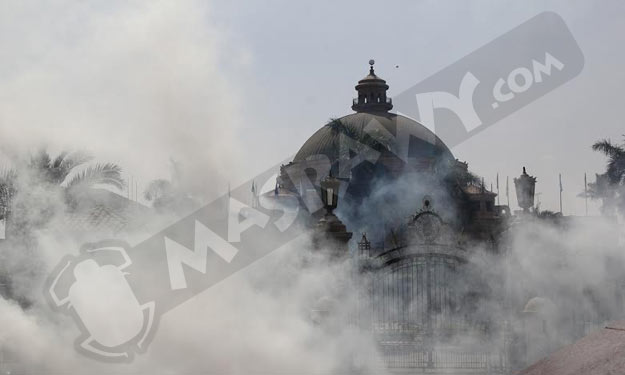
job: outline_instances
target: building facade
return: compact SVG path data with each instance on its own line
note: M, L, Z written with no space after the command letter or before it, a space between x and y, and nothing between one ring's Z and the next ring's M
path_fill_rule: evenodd
M297 198L310 213L310 226L318 232L329 232L335 244L316 245L323 247L334 246L332 254L343 253L358 264L361 292L357 324L375 335L387 366L390 370L416 373L505 374L522 368L559 345L550 339L548 314L551 298L532 295L536 290L522 290L518 280L510 280L505 268L516 266L508 260L498 263L499 271L487 275L475 264L476 252L506 260L507 238L511 229L523 225L536 215L532 213L535 180L524 171L516 190L525 212L512 216L509 207L495 204L496 194L488 190L480 179L469 172L468 164L457 160L442 140L418 122L391 112L392 100L387 96L388 84L375 73L372 60L370 71L356 86L357 96L351 104L355 113L330 121L307 140L291 162L281 167L275 193ZM583 336L582 325L596 325L610 316L564 316L566 324L557 328L571 331L570 340ZM333 182L333 207L325 212L322 207L328 206L327 187L329 177ZM611 287L619 289L623 279L619 274ZM560 216L555 219L565 227L567 219Z

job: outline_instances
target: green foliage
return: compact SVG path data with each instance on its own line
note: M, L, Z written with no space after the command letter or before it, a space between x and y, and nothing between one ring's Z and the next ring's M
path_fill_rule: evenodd
M613 214L617 209L621 214L625 214L625 145L618 145L613 143L607 139L596 141L592 146L592 150L603 153L608 158L605 172L601 174L596 174L596 179L594 183L588 183L588 189L587 196L593 199L601 199L603 203L601 211L605 214Z
M157 179L150 182L150 183L144 192L144 198L148 201L152 202L157 201L161 198L168 195L172 194L174 189L171 182L167 180L163 179Z
M365 129L367 124L359 124L358 126L354 127L344 123L341 119L331 118L326 125L328 127L334 132L346 135L348 137L359 142L352 146L357 148L361 145L371 148L377 151L380 151L384 149L390 150L391 148L392 138L385 134L383 134L376 128L369 131L358 131L357 128ZM356 150L357 153L360 150Z
M65 151L53 158L45 149L41 149L31 157L29 161L20 168L0 171L0 216L12 209L14 198L20 192L24 197L33 196L42 196L34 192L42 189L49 192L58 191L64 192L68 203L75 204L80 198L76 193L89 189L97 185L104 185L113 187L121 190L124 186L124 181L121 176L122 168L113 163L95 164L71 176L75 169L92 160L92 156L84 152L69 152ZM29 222L33 220L13 216L14 221L25 220ZM46 215L40 215L44 223Z
M122 190L124 186L124 181L121 176L121 167L111 163L107 163L103 164L97 164L86 169L76 174L67 182L66 187L70 189L89 187L96 185L106 185L114 187L120 190Z
M155 210L162 213L173 213L179 216L185 215L191 211L198 208L200 204L193 196L188 193L181 182L183 173L181 166L178 162L171 160L172 180L161 179L157 179L150 182L143 194L145 199L150 202Z
M30 162L27 166L28 170L35 178L39 179L43 182L58 185L62 184L73 169L91 160L91 156L82 152L73 152L75 153L64 152L60 153L56 158L52 159L47 151L42 149L32 156Z
M88 190L97 185L108 185L122 190L124 184L120 167L112 163L96 164L76 173L76 168L92 160L91 156L82 152L62 152L53 158L47 151L42 149L30 157L28 161L13 169L0 170L0 219L5 220L10 231L0 243L0 253L8 248L16 254L23 254L10 267L0 263L0 283L4 284L0 289L0 294L3 298L14 299L25 308L30 304L29 300L13 288L11 275L15 272L23 273L25 269L29 270L26 275L35 279L35 273L38 267L43 267L38 256L38 240L37 232L50 224L56 213L75 209L83 202L90 202L92 191ZM111 209L118 209L120 207L112 205ZM23 280L20 285L24 285Z
M1 171L0 172L0 219L4 216L16 191L15 184L16 184L17 172L12 169L6 169Z

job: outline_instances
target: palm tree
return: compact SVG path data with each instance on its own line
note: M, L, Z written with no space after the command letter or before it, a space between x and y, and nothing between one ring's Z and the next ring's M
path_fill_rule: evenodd
M606 139L595 142L592 146L592 150L601 152L607 156L608 160L605 173L601 174L596 174L596 181L593 183L589 183L588 196L592 199L603 199L602 211L606 214L612 214L617 207L620 211L625 213L625 193L624 189L625 177L625 145L617 145Z
M3 209L7 209L12 197L15 193L15 181L17 174L15 170L11 169L5 169L0 172L0 219L3 213Z
M14 207L15 196L18 192L24 196L18 206L28 206L29 197L33 186L38 185L49 191L60 191L65 198L67 204L71 207L75 206L85 195L79 194L97 185L104 185L113 187L120 190L124 188L124 181L121 175L121 167L113 163L97 164L88 167L82 171L70 176L76 168L92 160L92 156L83 152L62 152L53 159L47 151L42 149L32 156L23 170L8 170L0 174L0 217L6 216L7 212L17 209L13 219L18 221L27 220L23 224L35 224L32 219L27 218L27 207ZM46 213L51 210L44 209L36 222L43 225L49 217Z
M6 241L0 241L0 246L32 256L26 257L28 263L17 260L19 271L35 278L35 269L39 266L36 254L37 242L35 231L47 225L58 208L58 198L65 198L65 208L74 209L84 199L89 199L89 189L97 185L107 185L121 190L124 186L124 181L121 176L121 168L113 163L97 164L90 166L79 172L73 173L76 168L92 160L92 156L82 152L63 152L53 158L44 150L39 150L22 168L0 171L0 219L11 224L11 236L6 235ZM24 307L29 305L29 301L12 290L11 271L0 266L0 281L6 284L4 289L0 289L0 295L17 300Z
M1 171L0 172L0 220L3 227L6 223L6 218L10 209L10 205L13 197L15 193L15 186L16 172L11 169L6 169ZM4 232L3 235L4 238Z
M603 152L608 158L606 174L612 184L617 185L622 183L625 175L625 147L622 145L613 145L610 140L604 140L606 139L597 142L592 146L593 150Z
M45 150L41 150L33 157L32 157L28 166L30 171L43 182L59 186L63 185L70 190L79 188L90 187L97 184L108 185L121 190L124 186L124 182L121 176L121 167L113 163L99 164L90 167L75 175L68 181L64 184L68 177L75 168L92 160L92 156L83 152L63 152L53 159L50 156Z

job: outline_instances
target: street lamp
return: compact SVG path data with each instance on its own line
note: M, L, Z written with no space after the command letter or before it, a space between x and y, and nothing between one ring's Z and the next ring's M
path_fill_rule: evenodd
M339 189L341 184L340 180L330 175L320 182L321 192L321 199L327 212L320 218L315 227L315 234L314 239L316 248L330 252L332 257L342 257L347 255L348 251L347 243L352 238L352 233L347 231L346 227L333 212L338 206Z
M338 194L340 186L340 181L336 178L332 176L328 176L320 182L321 190L321 198L324 205L326 209L328 214L332 214L333 210L337 208L338 202Z

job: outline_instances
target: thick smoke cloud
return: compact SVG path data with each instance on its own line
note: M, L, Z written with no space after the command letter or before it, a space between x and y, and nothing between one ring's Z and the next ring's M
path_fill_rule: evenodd
M166 176L170 158L174 158L187 168L184 182L187 188L207 195L223 190L237 163L237 154L233 135L239 124L237 90L231 79L232 73L246 66L245 52L228 44L228 37L211 24L211 8L201 1L178 2L122 3L94 2L79 4L67 1L43 2L2 3L0 13L0 58L5 62L0 69L0 157L21 158L43 144L53 151L85 149L103 160L118 163L144 187L152 179ZM0 160L0 165L9 164L12 160Z
M382 371L382 365L372 337L368 332L358 330L350 318L356 310L355 291L357 287L351 284L350 275L355 274L351 263L330 263L322 256L310 251L310 238L303 237L275 252L164 316L147 353L139 355L132 364L108 364L88 359L74 350L74 341L80 332L68 316L52 312L43 298L43 280L39 272L49 272L48 266L36 271L35 281L29 281L31 306L23 310L14 300L2 298L0 305L3 329L0 334L6 366L15 371L30 371L44 373L183 373L292 373L296 372L325 373L344 372L356 369L368 372L373 370ZM38 239L43 250L61 252L77 245L72 243L62 243L48 235L41 235ZM320 320L313 315L319 308L319 300L331 300L330 316ZM101 303L96 296L88 296L92 303ZM19 280L19 274L13 278Z
M376 179L372 181L371 194L359 202L349 205L343 204L338 210L341 217L352 231L360 234L367 233L370 238L382 240L391 228L407 223L409 219L424 207L424 201L429 200L432 209L442 216L445 221L456 224L460 221L456 205L451 192L445 182L446 172L436 174L415 171L406 173L392 180L385 178Z
M36 246L4 249L2 263L11 265L15 293L28 299L31 304L28 308L20 307L14 299L4 298L0 302L3 329L0 338L9 360L37 372L92 373L247 373L252 372L289 373L306 371L312 373L344 372L354 370L375 373L382 371L382 359L370 331L358 329L353 317L360 306L355 297L367 288L366 280L360 279L351 263L332 264L311 252L309 238L302 237L166 315L147 353L138 356L132 364L111 365L91 360L74 351L74 340L79 332L67 316L52 313L42 297L44 279L62 254L75 252L80 244L74 239L57 235L66 211L57 198L60 191L22 188L30 195L17 199L26 211L36 216L43 211L52 211L50 222L33 233ZM503 255L494 254L490 247L470 247L466 249L469 262L466 269L456 275L459 290L474 291L488 289L474 313L480 320L502 322L522 317L525 303L532 297L542 297L554 305L541 313L552 333L550 341L533 354L535 359L571 340L573 335L560 329L573 311L578 312L582 322L598 321L598 317L614 318L622 315L623 300L610 295L585 292L617 283L625 260L615 247L618 242L618 227L612 220L576 218L561 226L547 220L527 219L526 223L511 226L501 243ZM396 183L378 186L369 200L373 208L377 197L384 201L394 188L411 198L402 202L406 211L416 211L421 208L423 195L438 187L432 181L407 176ZM313 314L323 300L330 301L331 318L319 324ZM460 334L453 341L469 346L485 344L476 336ZM436 206L451 208L452 200L444 194L431 194ZM514 325L512 329L522 334L524 327ZM32 253L20 254L22 249L32 249ZM400 220L404 211L395 210Z
M463 255L467 262L457 268L446 282L454 292L456 311L451 313L451 318L441 315L442 320L460 318L479 329L458 332L433 344L443 352L453 343L466 351L509 352L512 368L521 369L553 351L603 326L606 322L625 318L625 302L622 292L625 273L625 261L619 236L622 231L616 217L564 217L547 213L540 215L518 213L508 220L503 232L494 242L465 241ZM388 232L389 228L397 230L399 224L405 224L423 208L423 198L427 196L432 203L431 209L440 214L444 221L455 226L460 234L463 227L457 204L442 180L431 175L417 174L405 175L394 180L385 179L376 183L372 194L358 207L341 207L338 213L350 228L357 228L355 238L359 241L361 232L366 231L375 248L374 254L392 247ZM395 305L388 300L387 312L402 317L402 311L394 311ZM405 296L400 285L397 290L390 289L384 293ZM416 300L403 301L404 306L419 305ZM411 324L420 323L420 318L414 317ZM383 303L383 298L379 295L376 303Z

